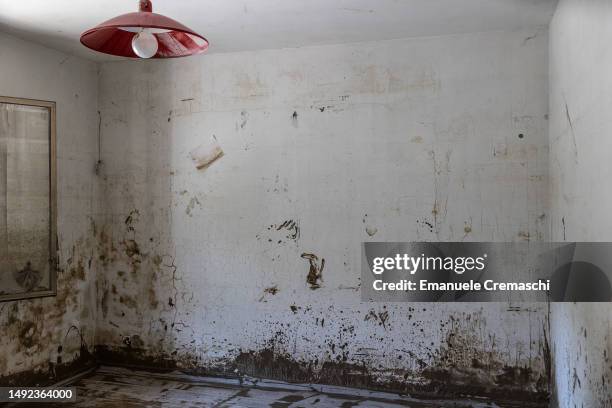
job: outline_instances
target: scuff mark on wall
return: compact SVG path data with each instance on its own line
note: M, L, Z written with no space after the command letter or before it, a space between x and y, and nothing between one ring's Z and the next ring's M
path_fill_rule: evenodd
M300 237L300 229L299 220L289 219L277 224L271 224L266 227L266 233L261 233L256 235L257 240L265 239L268 243L284 244L288 240L292 241L297 244Z
M574 128L574 124L571 117L567 102L564 96L564 103L566 119L569 126L570 133L572 140L573 147L575 159L577 163L578 157L578 152L575 132Z
M377 233L378 229L375 227L370 225L366 225L365 228L366 233L371 237L375 235ZM366 224L368 217L368 213L364 214L362 221L363 224Z
M279 231L282 229L289 231L286 237L288 239L294 240L298 240L300 235L300 231L299 222L297 222L293 220L287 220L282 223L281 224L276 226L276 230Z
M565 217L562 217L561 220L562 224L562 228L563 234L562 233L563 239L563 241L566 241L566 230Z
M264 301L266 294L269 294L273 296L277 294L279 292L278 285L272 285L274 286L267 287L263 290L263 294L262 295L259 299L259 303L260 302Z
M196 205L200 207L201 207L201 204L197 197L193 196L190 200L185 211L187 215L191 217L194 209Z
M307 284L309 284L311 289L317 289L321 287L322 275L325 263L325 259L323 257L319 262L319 257L313 254L309 253L302 253L301 258L309 260L309 271L307 275L306 280Z
M298 127L298 115L297 111L294 111L291 117L292 121L292 125L296 128Z
M383 311L377 313L375 310L370 310L366 315L364 319L364 321L368 321L372 320L378 322L386 331L387 327L386 323L389 317L389 315L388 311L384 310L387 306L383 306Z
M464 237L471 233L472 231L472 220L468 221L470 222L464 222Z
M517 235L521 240L526 241L530 241L531 239L531 235L529 231L526 231L520 230Z
M134 224L138 223L140 212L136 209L132 210L131 210L127 217L125 219L124 223L126 226L128 231L134 231Z
M244 129L245 128L248 121L249 116L247 112L245 111L241 111L240 115L241 117L239 125L240 129Z
M522 45L524 46L531 40L537 37L537 32L536 34L526 37L523 41Z

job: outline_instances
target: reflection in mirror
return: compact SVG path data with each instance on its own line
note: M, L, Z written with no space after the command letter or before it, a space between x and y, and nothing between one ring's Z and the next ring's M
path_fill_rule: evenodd
M55 131L55 104L50 102L0 97L0 300L12 300L23 298L52 295L55 291L54 239L55 221L54 217L55 187L54 173L55 169Z

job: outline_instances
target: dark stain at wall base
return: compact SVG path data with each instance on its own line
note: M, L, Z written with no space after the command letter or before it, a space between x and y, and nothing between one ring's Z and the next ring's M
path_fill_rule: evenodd
M53 364L53 363L30 370L6 376L0 376L0 386L46 386L54 384L60 381L71 377L88 370L96 367L97 363L94 355L90 353L86 346L82 345L77 358L70 362L66 363Z
M101 364L145 369L157 371L165 371L174 370L178 367L178 363L168 355L152 355L141 348L132 347L130 343L130 346L124 347L112 347L101 345L95 346L95 354L97 361Z
M528 368L504 366L501 370L488 372L485 366L462 371L442 368L427 368L420 373L398 370L392 372L394 380L379 380L377 370L369 367L364 362L356 363L337 361L297 361L287 354L276 350L273 346L259 350L242 351L233 361L229 361L223 366L205 367L192 360L184 361L169 355L151 354L144 350L127 347L116 347L96 346L96 355L100 364L111 365L159 371L167 371L179 369L187 374L245 378L249 377L262 378L298 383L326 384L408 394L416 398L453 398L476 397L510 407L543 407L548 405L549 397L548 392L534 390L532 384L532 374ZM410 379L416 377L425 379L417 382ZM503 404L509 401L513 403Z
M234 361L231 366L236 374L243 375L260 376L266 378L282 378L286 381L291 382L306 382L314 375L310 365L292 360L289 356L277 353L270 349L264 349L259 351L254 351L242 352Z
M534 390L532 372L527 367L514 367L506 366L499 370L489 370L485 367L473 368L428 368L423 371L423 376L428 380L427 392L436 395L461 396L472 396L483 395L501 400L545 402L549 401L549 392L541 390Z
M325 384L330 384L353 387L371 389L381 388L371 376L365 364L358 364L342 362L334 362L330 361L323 364L318 377L318 382Z

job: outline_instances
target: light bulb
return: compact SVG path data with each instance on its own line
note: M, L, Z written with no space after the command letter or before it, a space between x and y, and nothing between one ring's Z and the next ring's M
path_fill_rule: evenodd
M136 55L142 58L150 58L154 56L157 52L158 48L158 42L156 37L150 32L144 29L137 33L132 39L132 48Z

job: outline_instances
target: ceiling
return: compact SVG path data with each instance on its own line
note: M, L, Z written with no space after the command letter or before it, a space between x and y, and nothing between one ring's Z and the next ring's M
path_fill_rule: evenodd
M210 53L293 47L320 44L329 44L497 30L509 30L548 24L554 11L557 0L153 0L154 11L175 19L208 38L211 43ZM138 10L138 0L0 0L0 30L19 37L70 53L97 60L111 60L117 58L95 53L80 45L79 36L85 30L117 15Z

